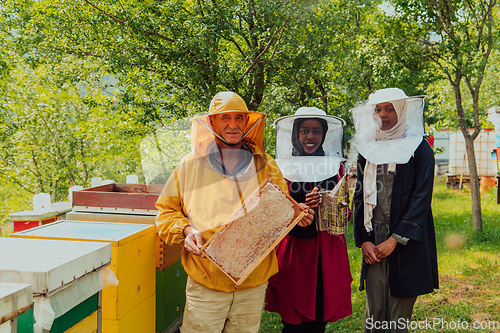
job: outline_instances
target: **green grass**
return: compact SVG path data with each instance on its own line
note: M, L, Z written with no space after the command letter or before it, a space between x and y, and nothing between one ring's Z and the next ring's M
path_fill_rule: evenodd
M436 178L432 205L436 231L440 288L431 294L420 296L414 307L412 320L424 326L425 321L442 320L434 329L418 328L409 330L413 332L500 332L500 276L500 205L496 205L496 188L492 188L486 193L481 193L481 200L483 223L483 231L480 235L473 232L472 227L470 192L467 188L460 190L446 189L444 176ZM352 225L346 236L353 282L351 288L353 315L327 325L326 332L362 332L365 303L365 293L358 291L361 260L361 252L354 244ZM260 333L281 332L282 327L280 315L263 310ZM491 327L477 330L471 327L477 321ZM465 322L469 325L469 329L458 330L454 325Z

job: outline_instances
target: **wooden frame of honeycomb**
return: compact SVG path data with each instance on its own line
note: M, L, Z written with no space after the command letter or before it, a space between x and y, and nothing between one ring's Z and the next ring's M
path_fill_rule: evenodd
M262 261L303 217L307 213L300 208L296 201L283 191L270 179L266 179L249 198L243 207L237 210L217 231L203 246L201 250L209 260L223 272L238 288L242 283Z

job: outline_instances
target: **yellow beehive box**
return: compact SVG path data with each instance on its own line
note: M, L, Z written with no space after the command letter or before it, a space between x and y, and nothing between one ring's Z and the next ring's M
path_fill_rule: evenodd
M118 320L124 317L155 294L156 277L155 260L155 226L151 225L123 223L116 223L73 221L60 221L14 234L10 237L84 241L109 242L112 246L111 268L119 282L118 286L109 286L103 289L103 295L102 304L103 308L102 315L103 320ZM155 314L153 310L149 315L149 320L154 321Z
M69 329L64 332L66 333L92 333L97 332L97 310L90 315L85 318Z
M102 324L103 332L108 333L154 333L155 329L156 295L152 295L152 296L135 308L129 313L123 317L117 320L109 320L103 319Z
M126 209L117 209L117 212L112 214L107 213L89 212L69 212L65 215L67 220L89 221L102 222L146 224L155 225L156 214L151 211L151 215L142 215L130 214ZM160 238L158 234L156 234L156 269L162 271L163 271L180 260L183 244L167 246Z

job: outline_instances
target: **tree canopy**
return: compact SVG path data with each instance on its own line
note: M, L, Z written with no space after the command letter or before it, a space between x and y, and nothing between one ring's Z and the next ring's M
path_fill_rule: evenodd
M468 162L472 196L472 210L474 231L482 231L482 224L479 185L473 140L479 135L481 128L481 111L480 106L481 88L487 73L492 53L497 53L500 39L498 24L500 11L497 6L496 0L459 1L439 0L431 0L423 2L398 1L394 2L403 14L398 17L410 27L409 32L416 36L421 45L425 47L422 54L431 62L437 77L445 80L452 87L458 123L465 140ZM473 130L469 131L470 124Z
M0 177L34 194L40 192L51 193L54 201L65 197L69 187L75 185L90 186L90 180L95 174L104 175L112 179L120 178L126 172L134 172L138 164L139 152L135 152L134 139L126 133L129 127L126 120L99 105L108 97L100 93L84 96L82 85L65 85L58 87L50 83L52 81L49 67L41 66L32 71L19 63L16 68L10 71L9 79L4 80L3 93L0 110L0 144L2 155L0 162ZM130 148L126 144L133 144Z
M269 124L278 117L293 113L299 106L316 106L347 121L345 146L353 132L350 110L378 88L399 87L409 95L427 94L427 123L451 127L474 127L484 121L486 109L500 102L498 32L498 6L494 0L431 0L427 1L329 0L250 0L217 2L212 0L122 1L80 0L3 0L0 9L0 37L5 42L0 50L0 88L3 95L0 116L3 161L0 176L33 192L64 187L75 183L86 184L89 176L135 172L140 168L139 145L144 138L153 143L148 149L152 149L168 123L207 110L210 100L217 91L233 90L243 97L250 109L266 112ZM266 150L272 154L274 150L274 128L266 126ZM40 159L51 162L37 172ZM480 21L489 12L491 20Z

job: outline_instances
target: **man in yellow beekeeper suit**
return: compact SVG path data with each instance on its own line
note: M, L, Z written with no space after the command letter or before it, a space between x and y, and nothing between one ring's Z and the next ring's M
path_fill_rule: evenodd
M218 229L247 199L268 176L288 194L287 185L273 159L264 152L263 145L265 122L265 114L249 110L241 97L234 92L219 92L210 103L209 114L192 119L191 145L193 151L183 158L170 177L156 204L159 211L156 221L160 237L169 245L184 243L181 260L188 277L186 289L186 302L182 329L182 333L197 332L258 332L267 283L268 279L278 271L276 255L274 249L245 280L236 290L232 281L203 255L200 248ZM299 225L306 226L312 222L312 209L300 222Z

